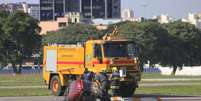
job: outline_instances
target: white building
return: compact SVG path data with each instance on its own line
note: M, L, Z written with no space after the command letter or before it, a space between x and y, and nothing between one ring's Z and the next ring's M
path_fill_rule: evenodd
M109 25L121 22L123 20L121 19L93 19L92 22L93 24L92 25L96 26L96 28L100 30L104 30L108 28Z
M22 5L23 11L24 13L28 13L28 4L26 2L22 2L21 5Z
M134 17L134 12L132 10L128 9L124 9L122 12L122 15L121 16L123 20L128 20L133 17Z
M169 14L162 14L159 16L154 16L153 19L156 19L159 23L164 24L165 23L169 23L175 21L174 18L173 18L169 16L167 15Z
M187 19L183 18L182 17L182 22L188 22L194 25L198 28L201 29L201 13L193 14L194 13L190 13L189 12L188 17Z
M121 12L122 16L121 14L122 21L128 21L137 22L141 22L141 18L138 18L134 16L134 14L133 10L129 9L123 9L122 14Z
M80 23L82 19L82 17L80 13L78 12L69 12L65 14L65 18L66 16L68 19L68 21L69 25L71 23Z

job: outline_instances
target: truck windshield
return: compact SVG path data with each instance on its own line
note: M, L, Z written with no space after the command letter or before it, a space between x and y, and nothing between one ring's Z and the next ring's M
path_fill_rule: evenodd
M103 44L104 49L105 57L133 57L137 56L138 52L138 50L135 43L133 42L110 42Z

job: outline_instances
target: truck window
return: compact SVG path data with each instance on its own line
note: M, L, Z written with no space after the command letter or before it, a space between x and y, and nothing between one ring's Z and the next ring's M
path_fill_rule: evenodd
M95 44L94 51L94 57L102 58L102 56L101 45L99 44Z
M106 57L133 57L137 56L137 49L135 44L131 42L108 42L110 43L106 43L102 46L104 47L104 52Z

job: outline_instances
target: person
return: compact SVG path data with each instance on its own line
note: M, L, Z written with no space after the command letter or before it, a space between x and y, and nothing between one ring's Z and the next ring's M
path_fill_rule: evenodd
M120 91L119 93L120 85L120 77L117 67L113 67L112 70L112 74L111 74L109 79L111 82L110 86L111 90L111 96L119 96Z
M84 80L86 80L92 82L92 81L94 77L94 73L93 72L89 72L85 75Z
M89 73L88 69L86 67L83 74L81 77L81 79L83 79L84 80L87 75L87 73Z
M101 95L100 96L103 101L108 101L108 94L109 82L108 77L106 72L106 68L102 68L101 71L100 73L99 71L99 73L95 75L95 80L101 87Z
M64 101L96 101L96 95L95 97L92 90L93 83L92 81L94 77L94 73L87 70L83 76L82 79L78 79L72 82L70 85L68 94L65 94L68 96L66 96Z

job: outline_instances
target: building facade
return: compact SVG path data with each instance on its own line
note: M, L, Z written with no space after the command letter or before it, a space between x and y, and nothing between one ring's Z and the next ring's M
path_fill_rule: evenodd
M200 29L201 29L201 13L195 13L197 14L190 13L189 12L188 17L187 19L183 18L182 17L182 22L187 22L192 24L196 26L194 27L196 27Z
M162 14L159 16L155 16L154 15L153 20L157 20L158 22L162 24L167 23L174 22L175 20L175 19L169 16L167 15L169 14Z
M41 29L40 33L39 34L41 35L45 35L47 32L56 31L62 28L67 26L68 24L68 18L64 17L58 17L57 20L53 21L40 21L39 25Z
M65 15L66 13L73 12L79 12L85 20L86 19L104 18L120 18L121 2L121 0L40 0L40 19L41 21L56 20L57 17L61 17Z
M47 32L56 31L67 26L71 24L80 23L80 17L81 19L80 14L81 13L74 12L70 12L66 14L65 13L64 17L57 17L57 19L53 21L54 20L48 21L40 21L39 25L41 29L41 32L38 34L43 35L47 33Z
M134 17L134 12L132 10L128 9L124 9L122 12L122 16L121 14L122 19L128 19Z
M29 4L28 10L28 14L34 18L38 20L40 20L40 8L38 4Z

